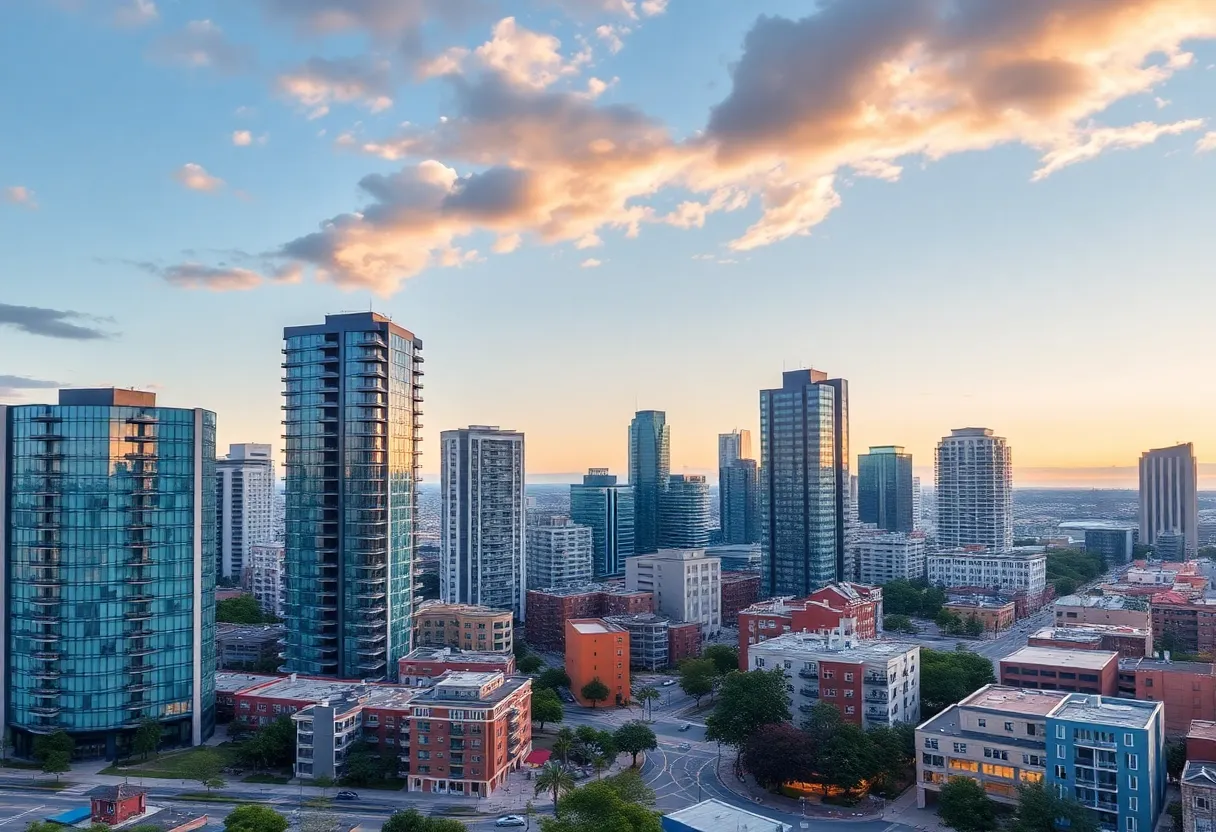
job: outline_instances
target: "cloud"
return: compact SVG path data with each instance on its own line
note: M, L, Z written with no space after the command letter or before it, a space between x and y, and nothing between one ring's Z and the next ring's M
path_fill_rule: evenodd
M6 201L12 204L18 205L35 210L38 206L34 191L25 186L15 185L4 188L4 197Z
M1032 176L1033 181L1040 181L1069 165L1091 160L1110 149L1129 149L1141 147L1156 142L1160 137L1200 129L1204 123L1200 118L1168 124L1157 124L1150 122L1141 122L1125 127L1092 128L1079 131L1069 143L1059 145L1043 156L1041 166Z
M251 132L247 130L236 130L231 135L231 140L233 145L238 146L248 146L252 144L253 138Z
M269 17L292 25L300 34L321 36L349 32L363 32L375 42L394 44L412 53L420 50L420 31L425 23L437 22L447 25L465 24L485 14L491 5L487 0L260 0L260 5Z
M224 74L235 74L247 71L255 65L254 52L249 46L231 43L220 28L210 20L193 20L179 31L159 37L150 46L148 57L155 62L166 65L213 69Z
M576 75L591 58L590 47L585 47L568 60L560 53L561 41L555 36L539 33L518 25L514 17L508 17L501 20L493 27L491 40L471 51L462 47L452 48L420 66L419 74L423 77L445 76L462 73L471 59L478 68L495 74L512 85L534 89L544 89L562 78Z
M29 389L52 389L62 386L60 382L33 378L21 376L0 374L0 389L4 390Z
M95 323L105 322L106 319L74 311L15 305L0 303L0 327L7 327L29 334L68 340L98 340L110 338L111 334L82 322Z
M183 165L174 173L174 177L180 184L189 189L206 192L213 192L225 186L224 181L210 174L199 164L191 162Z
M313 57L296 69L278 76L276 84L280 93L311 109L310 118L318 117L327 113L331 104L357 104L375 113L392 107L392 83L388 62L357 58L328 59Z
M603 261L593 258L584 259L580 264L580 268L597 268L603 264Z
M1212 131L1207 133L1197 142L1196 149L1197 153L1211 152L1216 151L1216 131Z
M265 283L295 283L301 278L299 266L290 264L264 271L236 266L209 266L192 262L163 266L152 263L145 262L133 264L179 288L218 291L240 291L253 289Z
M120 26L135 27L146 25L156 21L159 17L159 12L154 0L126 0L114 11L114 22Z
M669 0L643 0L641 7L642 14L646 16L654 16L662 14L666 11Z
M501 236L496 240L492 247L492 251L496 253L504 254L512 252L518 249L522 243L522 235L513 233Z
M629 28L605 24L597 27L595 31L596 35L605 42L609 49L613 54L618 53L624 46L622 36L629 33Z

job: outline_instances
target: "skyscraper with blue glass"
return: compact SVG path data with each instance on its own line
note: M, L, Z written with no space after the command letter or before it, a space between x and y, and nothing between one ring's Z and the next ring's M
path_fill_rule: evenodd
M635 514L633 486L618 484L616 475L609 474L607 468L591 468L580 483L570 485L570 517L573 522L591 527L593 542L593 574L595 578L623 575L626 558L634 554L634 532Z
M875 525L886 531L908 533L914 531L913 510L913 457L900 446L871 446L868 454L860 454L858 458L858 475L857 506L859 523Z
M0 596L0 616L9 625L0 656L6 690L0 700L0 721L11 730L16 754L29 755L36 737L62 730L73 736L78 757L130 755L133 733L146 720L158 721L166 744L200 744L213 733L215 696L215 414L206 410L157 407L155 394L121 389L60 390L58 404L0 406L0 523L3 535L5 578Z
M414 531L421 409L422 341L381 314L369 313L327 315L324 324L284 329L286 503L285 507L287 670L311 675L363 678L395 677L397 659L411 651Z
M638 554L658 552L660 536L660 497L667 487L670 471L670 428L666 423L665 413L661 411L638 411L630 424L628 453L629 483L634 489L635 508L634 551Z

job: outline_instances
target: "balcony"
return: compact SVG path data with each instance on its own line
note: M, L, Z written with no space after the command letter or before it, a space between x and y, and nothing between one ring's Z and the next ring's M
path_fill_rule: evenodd
M800 695L807 697L816 698L820 698L820 692L818 688L803 687L799 689Z
M809 714L814 710L814 706L808 704L804 704L799 706L798 710L802 713Z
M888 686L890 683L889 678L885 676L868 673L864 676L863 681L865 685L871 685Z
M804 668L798 671L798 676L805 679L820 679L819 671Z
M885 703L889 702L889 695L885 692L872 691L865 694L865 701L876 702L880 702Z

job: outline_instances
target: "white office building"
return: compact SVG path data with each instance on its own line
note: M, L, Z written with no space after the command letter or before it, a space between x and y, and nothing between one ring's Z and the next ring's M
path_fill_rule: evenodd
M239 581L248 562L251 546L272 541L275 537L274 519L277 481L271 446L266 444L243 443L230 445L228 456L216 460L217 577Z
M280 618L285 616L284 602L285 578L285 548L284 543L276 543L257 544L250 547L249 559L245 571L247 589L258 602L263 611Z
M631 557L626 562L626 590L653 592L655 611L682 623L700 623L703 638L715 635L721 631L721 575L719 558L706 556L704 549L665 549L655 553Z
M863 584L881 585L900 578L911 581L925 578L926 539L922 533L874 533L866 534L862 533L854 542L857 551L858 581Z
M1042 593L1046 585L1046 554L1042 550L1016 551L997 553L956 550L928 554L926 558L928 583L952 588L989 588L1004 592L1024 592L1031 596Z
M594 547L591 527L574 523L566 516L553 516L546 524L529 526L527 530L527 550L528 588L533 589L557 588L587 584L593 580L593 561Z
M524 433L487 426L472 426L441 433L441 479L440 592L443 602L479 605L512 610L518 620L524 620L527 583L526 548L526 504L524 488Z
M954 430L937 445L935 463L937 516L936 521L936 540L941 547L983 546L994 551L1008 551L1013 545L1012 480L1011 451L1005 438L994 435L992 430L984 428L963 428Z
M1197 463L1192 444L1188 443L1172 447L1151 450L1142 454L1139 466L1139 517L1140 543L1157 547L1163 535L1180 535L1186 558L1195 558L1198 547ZM1169 537L1171 548L1176 548L1176 538Z

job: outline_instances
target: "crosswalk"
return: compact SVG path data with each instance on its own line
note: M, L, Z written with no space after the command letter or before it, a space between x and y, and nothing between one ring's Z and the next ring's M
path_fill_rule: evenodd
M88 783L79 783L67 787L63 789L59 790L58 794L62 795L73 796L82 795L94 788L96 784Z

